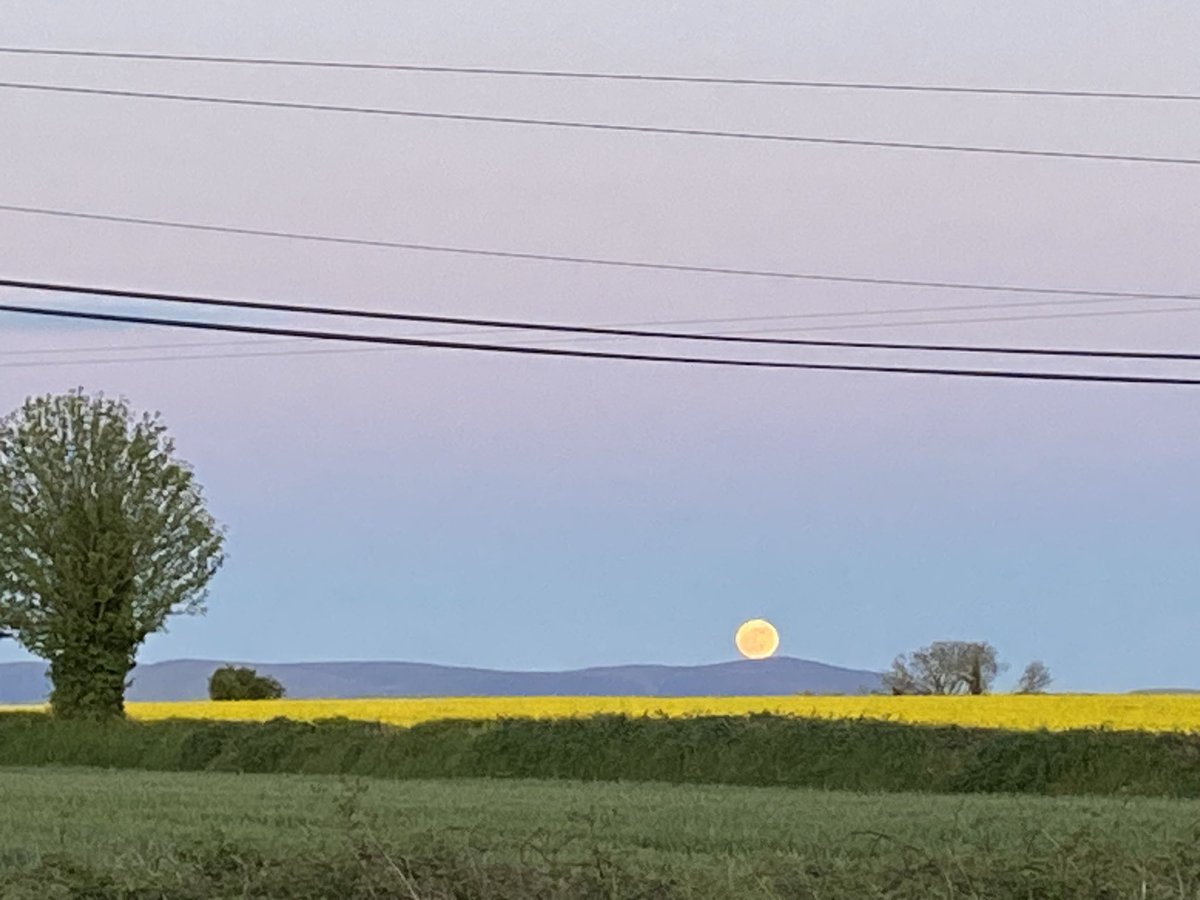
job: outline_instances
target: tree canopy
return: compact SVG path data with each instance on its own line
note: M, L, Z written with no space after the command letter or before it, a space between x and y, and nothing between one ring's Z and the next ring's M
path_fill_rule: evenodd
M209 679L209 697L215 701L227 701L279 699L285 695L285 689L279 681L269 676L260 675L252 668L246 667L224 666L215 670Z
M208 583L223 562L224 532L209 513L190 466L174 457L175 446L157 415L134 416L125 401L76 392L32 398L0 421L0 632L8 631L27 650L50 661L52 710L60 716L96 718L122 714L126 681L139 646L149 635L162 629L171 614L202 612Z

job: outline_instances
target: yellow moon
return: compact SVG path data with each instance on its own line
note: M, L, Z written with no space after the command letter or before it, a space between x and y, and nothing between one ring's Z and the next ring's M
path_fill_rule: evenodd
M777 629L768 621L761 619L752 619L743 623L737 630L735 637L735 644L739 652L748 659L764 659L773 655L779 647L779 637Z

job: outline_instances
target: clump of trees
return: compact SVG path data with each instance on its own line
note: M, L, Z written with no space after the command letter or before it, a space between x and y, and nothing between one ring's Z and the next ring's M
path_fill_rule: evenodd
M157 415L134 416L126 402L80 391L36 397L0 420L0 627L30 652L49 661L52 711L59 717L101 719L123 715L127 679L139 647L150 634L163 630L169 615L202 613L207 586L223 562L224 531L207 511L202 493L189 466L175 456L175 446Z
M999 673L1007 669L1007 665L999 661L997 649L986 642L954 641L939 641L895 658L891 670L882 676L884 689L895 695L916 694L972 694L977 695L990 692ZM1052 681L1048 668L1038 660L1026 667L1017 689L1020 693L1043 693Z
M272 677L260 675L253 668L245 667L224 666L214 671L209 680L209 695L212 700L258 700L281 699L285 694L285 690L281 683Z

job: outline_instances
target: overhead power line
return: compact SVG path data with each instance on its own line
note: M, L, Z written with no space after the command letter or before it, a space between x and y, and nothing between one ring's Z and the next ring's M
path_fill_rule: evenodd
M1158 376L1032 371L1005 369L970 369L916 366L894 366L804 362L600 351L387 336L178 319L0 304L0 311L27 315L223 332L277 336L373 345L450 349L463 351L601 360L668 363L680 365L786 370L831 371L995 379L1175 386L1200 386L1200 379Z
M966 153L975 154L1193 166L1200 165L1200 158L1152 155L1050 150L940 143L844 138L760 132L643 125L529 117L474 114L383 107L239 98L151 91L138 91L40 83L0 82L3 89L74 95L145 99L256 108L267 108L344 113L443 121L547 127L577 130L714 138L796 144Z
M382 352L393 352L398 348L390 347L356 347L352 348L331 348L291 350L208 353L177 353L169 355L127 357L105 357L44 360L0 361L0 368L59 368L77 366L150 363L188 361L257 359L262 358L316 355L334 355ZM273 338L260 341L247 341L242 343L259 345L273 343Z
M123 60L168 61L259 66L401 72L552 79L566 79L685 84L779 87L818 89L921 93L1164 101L1200 102L1200 94L1159 92L1000 87L776 78L631 73L527 68L512 68L294 59L257 57L20 47L0 47L0 54Z
M207 307L383 321L460 326L498 330L659 340L837 349L859 349L967 354L1041 356L1048 357L1178 361L1200 361L1200 354L1175 352L996 346L766 337L746 335L710 334L600 326L590 326L503 319L439 315L236 299L0 278L0 287L53 293L127 299Z
M1117 300L1200 300L1200 294L1097 289L945 280L928 280L695 264L689 264L484 248L419 242L409 242L235 226L0 203L0 211L64 218L222 234L263 237L311 242L492 258L687 273L845 284L1089 298L1106 302ZM945 311L947 307L929 307L927 311ZM901 312L923 312L924 308L899 310Z
M1200 304L1184 307L1159 307L1147 309L1128 309L1016 315L982 316L910 320L885 320L848 324L788 326L781 328L760 328L736 332L758 334L784 332L802 332L865 330L863 329L922 327L965 324L986 324L1074 319L1086 319L1188 313L1200 313ZM1011 306L1033 305L1016 303ZM878 311L873 315L885 315ZM996 309L995 305L987 308ZM977 306L972 308L986 308Z

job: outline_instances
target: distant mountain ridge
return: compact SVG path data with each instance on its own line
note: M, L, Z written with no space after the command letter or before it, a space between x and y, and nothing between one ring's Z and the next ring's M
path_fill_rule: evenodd
M788 657L776 657L760 661L740 660L699 666L625 665L552 672L507 671L406 662L231 663L254 667L259 673L276 678L283 684L289 697L301 699L371 697L508 696L558 695L563 696L723 696L784 695L799 692L861 694L881 687L880 674ZM165 701L206 699L208 679L213 670L227 662L185 659L149 664L135 668L127 698L134 701ZM43 702L48 692L44 663L0 663L0 705Z

